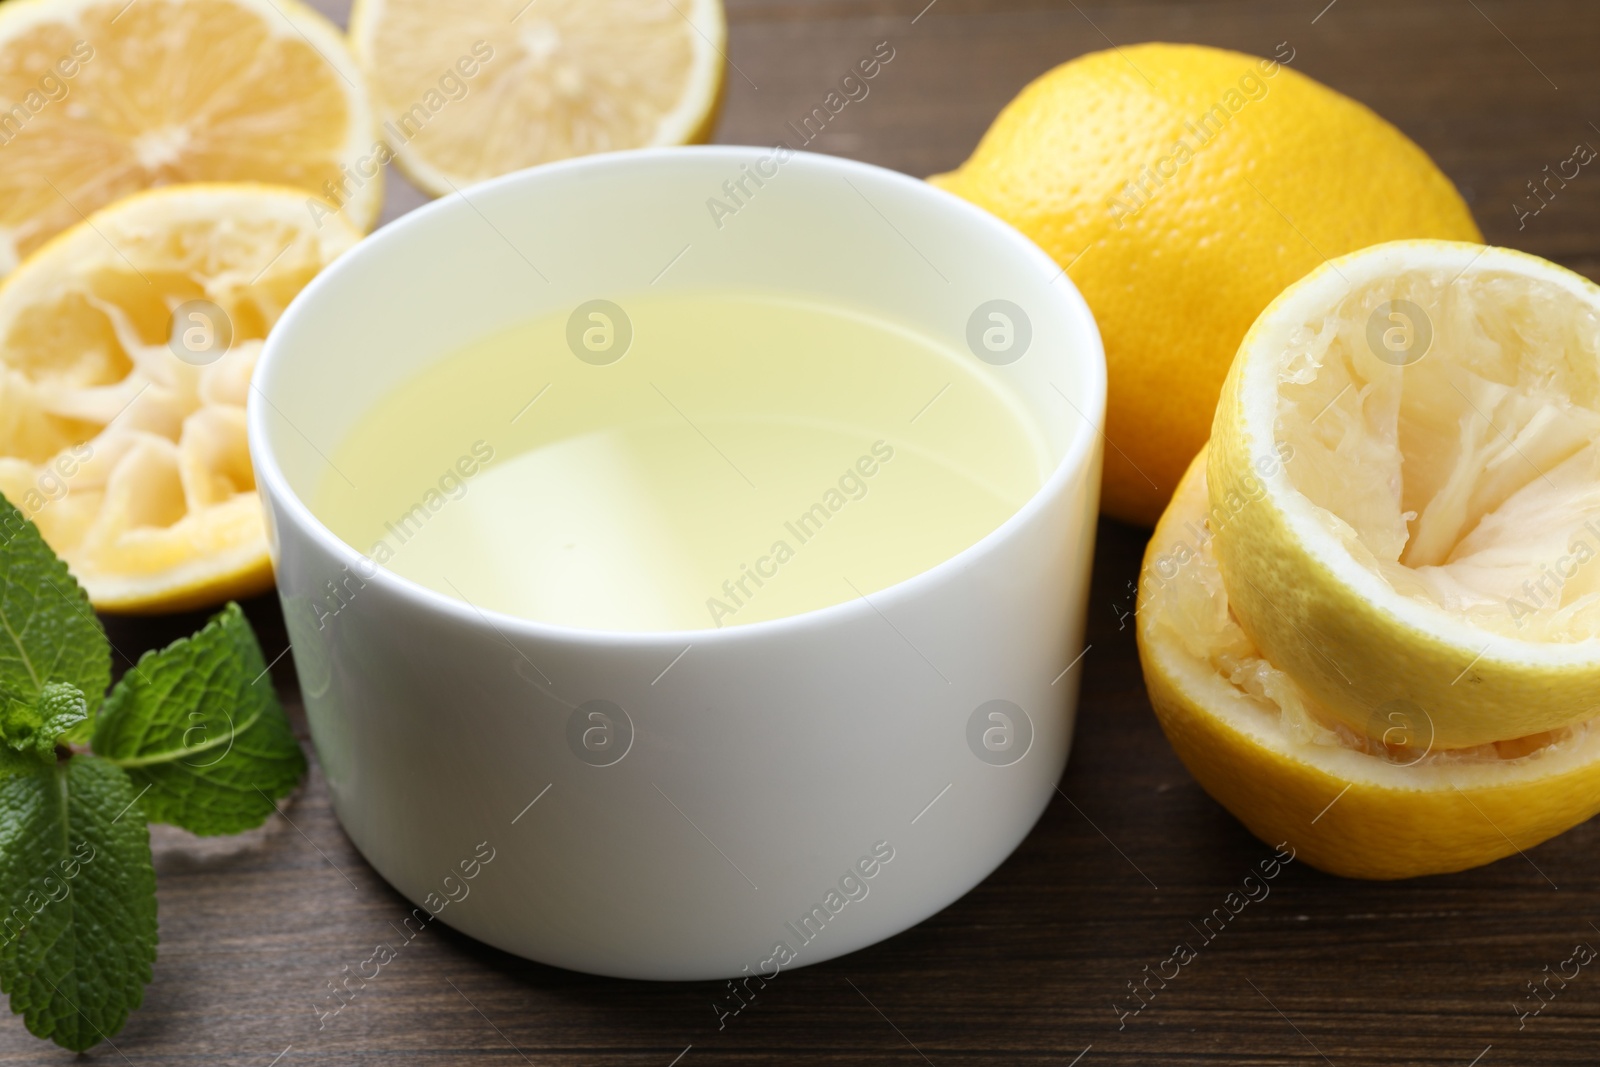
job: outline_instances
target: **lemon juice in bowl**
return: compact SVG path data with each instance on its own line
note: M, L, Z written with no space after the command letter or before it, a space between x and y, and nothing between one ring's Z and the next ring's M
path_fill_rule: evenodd
M601 299L521 323L467 345L391 391L354 423L321 483L315 510L337 535L395 573L475 606L557 625L613 630L694 630L776 619L871 594L946 561L999 526L1038 490L1051 462L1037 431L969 354L900 323L837 303L764 292L723 289Z

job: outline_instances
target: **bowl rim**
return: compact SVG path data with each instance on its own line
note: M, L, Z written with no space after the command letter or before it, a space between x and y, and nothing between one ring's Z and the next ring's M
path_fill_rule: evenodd
M330 558L416 609L476 627L486 625L506 641L515 636L534 642L622 648L716 644L797 633L876 615L886 620L885 610L917 598L993 551L1028 524L1094 460L1104 423L1107 374L1103 342L1094 315L1063 267L1007 222L964 199L910 175L853 159L792 149L785 166L817 167L890 187L907 197L920 197L944 211L965 216L992 230L1001 244L1052 277L1046 287L1060 286L1060 299L1080 352L1084 390L1081 407L1067 400L1079 418L1056 466L1028 499L985 536L925 570L872 593L778 618L693 629L630 630L593 628L545 622L482 607L438 591L398 574L355 549L327 527L290 485L270 447L266 407L276 408L269 394L281 352L296 320L340 272L363 269L364 260L403 248L413 230L438 214L477 210L462 190L425 204L381 226L324 268L296 295L269 332L252 375L247 410L247 436L258 492L269 511L273 502ZM538 183L553 174L650 166L657 160L687 156L719 158L734 165L771 154L773 146L707 145L632 149L571 158L519 170L466 187L476 194ZM274 566L282 566L274 543Z

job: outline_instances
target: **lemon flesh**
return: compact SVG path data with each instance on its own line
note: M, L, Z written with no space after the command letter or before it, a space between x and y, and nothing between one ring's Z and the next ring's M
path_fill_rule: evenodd
M1217 410L1208 470L1212 508L1228 518L1217 539L1231 601L1245 631L1334 716L1355 730L1382 733L1380 709L1402 700L1427 715L1438 748L1466 747L1560 729L1600 713L1600 562L1600 415L1600 289L1578 275L1522 252L1447 242L1393 242L1333 261L1290 288L1263 313L1242 345Z
M403 170L420 188L442 196L465 185L537 164L596 152L703 141L709 138L722 86L726 29L721 0L472 0L443 7L429 0L356 0L349 29L354 50L371 83L385 141Z
M64 558L99 610L137 612L182 610L264 591L272 582L263 517L246 444L245 415L252 371L266 333L306 282L361 235L335 215L314 222L298 189L243 184L173 186L134 195L96 214L46 244L0 286L0 491L36 523L47 542Z
M376 220L382 197L381 173L352 183L346 175L371 148L376 134L363 80L338 28L296 0L12 0L0 5L0 101L10 102L0 118L0 276L53 236L109 203L145 188L185 182L249 181L293 186L324 200L332 189L340 195L349 221L364 231Z
M1148 546L1140 581L1136 636L1153 708L1176 752L1203 788L1268 844L1290 843L1303 860L1332 874L1388 880L1465 869L1526 849L1600 812L1600 723L1584 722L1545 734L1450 751L1430 746L1426 719L1401 710L1385 712L1385 736L1373 738L1340 722L1255 644L1237 619L1216 550L1231 518L1213 511L1207 489L1205 451L1185 476Z

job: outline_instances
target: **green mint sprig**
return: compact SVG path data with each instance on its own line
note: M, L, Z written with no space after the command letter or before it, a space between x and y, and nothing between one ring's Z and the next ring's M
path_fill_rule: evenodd
M147 821L166 822L203 835L239 832L261 824L305 772L305 760L271 684L258 642L238 605L232 602L199 632L143 656L108 695L112 649L84 591L22 513L0 495L0 988L33 1034L80 1053L117 1033L140 1002L157 954L157 900Z

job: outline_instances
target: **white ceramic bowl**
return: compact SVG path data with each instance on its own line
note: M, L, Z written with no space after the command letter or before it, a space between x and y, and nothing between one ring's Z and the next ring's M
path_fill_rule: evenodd
M968 203L899 173L832 157L759 148L716 147L611 153L514 173L427 206L387 226L330 267L295 300L266 342L249 407L250 447L271 533L279 587L314 742L344 829L369 862L407 898L457 929L512 953L575 970L642 979L709 979L815 963L892 936L956 900L1005 860L1047 805L1069 749L1095 523L1105 382L1103 349L1089 310L1058 266L1015 230ZM1025 352L984 356L985 371L1029 413L1056 464L1041 490L997 530L939 566L867 597L780 620L689 632L587 632L482 612L372 565L319 522L306 503L352 422L383 393L465 343L536 315L653 284L658 288L748 285L806 293L867 307L963 345L981 305L1008 300L1032 328ZM707 206L753 168L734 215Z

